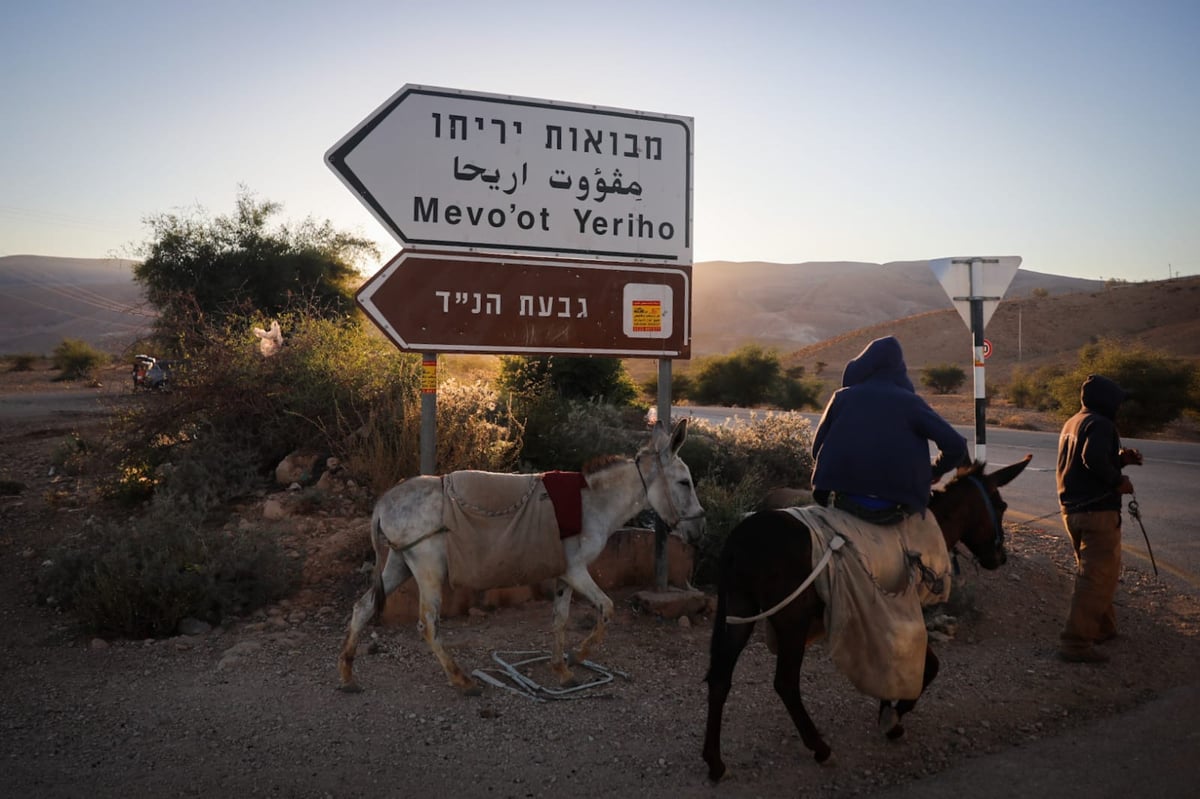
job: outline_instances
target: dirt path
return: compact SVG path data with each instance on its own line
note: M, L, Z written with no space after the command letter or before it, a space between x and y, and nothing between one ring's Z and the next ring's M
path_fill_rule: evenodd
M539 703L491 686L471 700L453 692L413 627L379 628L355 664L363 694L338 693L335 663L347 614L363 578L355 572L357 545L315 571L325 576L288 602L206 633L154 641L104 641L86 636L68 617L34 602L35 575L54 542L86 530L92 510L62 477L49 474L50 455L63 436L96 418L0 419L0 478L24 482L20 496L0 498L0 669L6 693L0 707L0 795L51 797L183 796L390 797L690 796L769 797L868 795L968 764L975 758L1078 731L1194 682L1200 649L1200 600L1185 587L1128 563L1118 597L1122 636L1109 645L1113 660L1104 666L1063 664L1053 654L1071 583L1070 547L1054 533L1036 528L1010 528L1010 561L998 573L984 573L966 565L947 610L954 618L949 639L935 644L943 671L907 722L908 736L888 743L875 731L873 700L855 693L818 644L805 664L801 685L808 708L834 749L832 764L818 767L805 750L772 688L772 661L759 632L740 662L726 718L725 755L733 776L715 789L707 784L701 759L709 619L702 615L680 622L639 615L628 600L633 588L615 594L619 615L595 661L626 674L576 700ZM549 604L541 601L447 620L444 636L464 668L487 668L496 650L543 650L548 646ZM311 531L301 550L329 554L330 526L296 524ZM576 605L571 629L575 641L592 622L589 611Z

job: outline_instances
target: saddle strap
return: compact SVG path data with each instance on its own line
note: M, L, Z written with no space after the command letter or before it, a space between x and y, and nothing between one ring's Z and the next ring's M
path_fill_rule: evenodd
M817 565L794 592L770 609L751 617L727 616L725 622L735 624L752 623L770 617L795 600L804 590L808 588L820 573L828 564L832 556L833 551L840 549L846 541L839 532L830 541Z

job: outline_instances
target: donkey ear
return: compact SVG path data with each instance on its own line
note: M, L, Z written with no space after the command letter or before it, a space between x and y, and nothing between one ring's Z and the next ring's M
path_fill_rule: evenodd
M1022 472L1032 459L1032 453L1025 456L1022 460L1008 466L1004 467L989 475L988 480L997 488L1006 485Z
M688 422L688 418L683 416L675 426L672 432L670 444L670 451L673 456L678 453L686 438Z

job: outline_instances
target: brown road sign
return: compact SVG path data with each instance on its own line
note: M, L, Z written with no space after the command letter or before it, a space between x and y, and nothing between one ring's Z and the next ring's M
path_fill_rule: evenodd
M660 266L552 259L514 258L484 254L422 253L404 250L361 288L355 298L362 309L402 350L453 353L554 354L685 359L690 358L690 331L691 265Z

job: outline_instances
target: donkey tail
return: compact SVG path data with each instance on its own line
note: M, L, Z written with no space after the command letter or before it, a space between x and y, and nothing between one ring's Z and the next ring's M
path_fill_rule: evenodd
M710 682L715 668L720 664L726 664L730 657L730 648L728 614L729 597L731 590L733 567L733 555L728 542L720 558L717 586L717 601L710 642L710 658L709 669L705 677L705 682Z
M378 514L373 514L371 524L371 540L375 561L371 575L373 598L372 606L373 610L370 623L377 624L382 614L383 609L386 603L386 593L383 580L383 571L388 558L392 553L382 529L380 518Z

